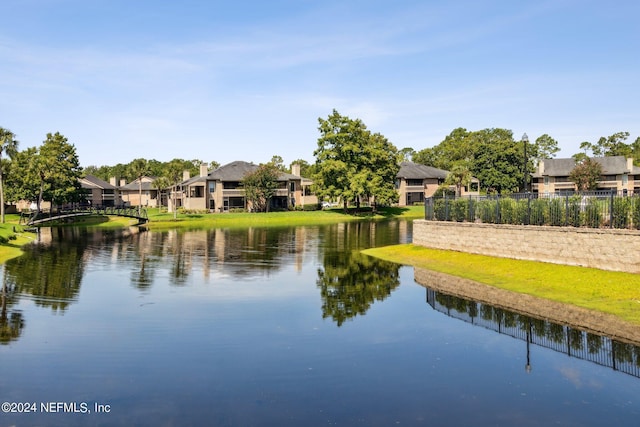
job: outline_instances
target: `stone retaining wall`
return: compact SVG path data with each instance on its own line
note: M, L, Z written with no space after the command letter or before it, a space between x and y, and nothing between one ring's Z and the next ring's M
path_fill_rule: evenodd
M630 230L574 228L570 227L526 226L416 220L413 227L413 243L426 247L517 259L538 261L595 268L606 270L640 273L640 231Z

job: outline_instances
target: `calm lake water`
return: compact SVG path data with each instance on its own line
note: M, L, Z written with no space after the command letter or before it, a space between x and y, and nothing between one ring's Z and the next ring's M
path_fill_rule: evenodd
M11 412L0 414L0 426L550 426L636 426L640 421L640 383L638 347L441 294L415 283L412 269L362 256L358 249L411 241L411 222L397 221L281 229L270 229L151 232L89 231L71 228L42 230L42 244L31 248L26 255L8 262L1 273L6 290L2 300L0 398Z

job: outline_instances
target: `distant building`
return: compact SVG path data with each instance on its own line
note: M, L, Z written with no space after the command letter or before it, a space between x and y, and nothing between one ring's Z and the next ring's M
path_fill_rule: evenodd
M121 204L120 194L118 189L115 185L115 179L113 183L109 183L98 178L92 175L88 175L79 179L85 201L94 206L113 206Z
M161 204L160 200L161 190L155 187L154 183L157 178L144 176L140 179L137 179L126 185L123 179L119 188L121 196L122 204L128 206L159 207ZM141 181L141 190L139 184Z
M177 187L177 191L175 195L176 207L182 207L192 210L206 210L210 212L227 212L233 209L252 209L246 198L242 182L246 175L257 170L258 165L242 161L235 161L207 173L207 164L201 165L199 176L191 178L186 172L182 181ZM275 195L271 200L270 208L277 209L286 209L307 204L314 204L318 202L317 197L311 194L310 190L311 180L301 177L299 165L293 164L292 174L281 172L278 178L278 188ZM169 209L173 210L173 195L169 195L168 199Z
M633 165L633 159L622 156L593 157L592 159L602 165L602 175L598 181L598 190L611 190L636 194L640 194L640 168ZM559 159L546 159L540 160L537 170L532 176L533 181L532 192L543 193L572 192L577 190L575 183L570 180L569 176L576 165L576 161L572 158L563 158Z
M399 206L410 206L416 203L424 203L425 198L431 197L444 183L450 171L411 162L402 162L397 177L396 186L399 192ZM462 188L462 195L478 195L479 185L479 180L476 178L472 178L471 186Z

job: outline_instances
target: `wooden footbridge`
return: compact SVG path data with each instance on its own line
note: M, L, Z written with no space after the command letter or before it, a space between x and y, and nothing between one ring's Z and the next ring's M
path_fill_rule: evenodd
M99 206L95 207L86 207L71 209L62 209L47 211L42 211L30 213L25 213L21 215L20 223L23 223L29 226L40 226L52 222L60 222L72 220L79 217L94 215L103 216L119 216L132 218L138 220L138 225L148 222L148 217L146 209L135 207L104 207Z

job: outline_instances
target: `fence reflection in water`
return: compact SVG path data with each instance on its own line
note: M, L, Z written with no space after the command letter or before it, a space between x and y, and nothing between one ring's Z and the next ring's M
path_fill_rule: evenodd
M426 293L427 303L435 310L443 313L451 317L525 341L528 349L529 344L546 348L601 365L640 378L640 346L634 344L617 341L610 338L563 325L532 317L478 302L443 293L427 288ZM527 350L527 368L530 369L529 355Z

